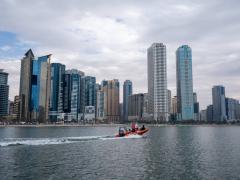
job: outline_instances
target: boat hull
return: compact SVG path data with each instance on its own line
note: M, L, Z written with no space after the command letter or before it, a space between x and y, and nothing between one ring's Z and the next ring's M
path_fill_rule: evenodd
M134 132L127 132L122 136L121 137L132 135L142 135L149 131L149 129L147 128L143 130L138 130ZM116 137L120 137L118 133L116 136Z

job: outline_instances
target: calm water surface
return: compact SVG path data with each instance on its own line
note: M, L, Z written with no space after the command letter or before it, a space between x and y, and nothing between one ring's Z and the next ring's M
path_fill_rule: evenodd
M240 179L240 127L236 126L221 126L217 127L193 126L167 126L165 127L151 127L149 132L146 137L137 137L123 138L119 139L111 137L117 130L117 127L54 127L32 128L0 128L0 179L89 179L151 179L236 179Z

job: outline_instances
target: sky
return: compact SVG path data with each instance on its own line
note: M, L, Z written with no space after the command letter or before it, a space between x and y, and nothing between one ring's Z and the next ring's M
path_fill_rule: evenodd
M201 109L212 103L211 90L213 85L224 85L226 89L226 97L240 99L240 0L203 0L199 1L193 0L120 0L47 0L36 1L24 0L0 0L0 68L9 73L10 99L19 93L20 61L26 51L31 48L36 57L52 53L52 62L64 63L68 69L74 68L84 71L86 75L95 76L98 83L105 79L119 79L121 84L121 94L124 80L128 79L133 82L133 93L147 92L147 49L153 42L160 42L165 44L167 48L167 65L168 87L172 92L172 96L176 95L176 50L179 46L187 44L192 48L193 70L193 89L197 94Z

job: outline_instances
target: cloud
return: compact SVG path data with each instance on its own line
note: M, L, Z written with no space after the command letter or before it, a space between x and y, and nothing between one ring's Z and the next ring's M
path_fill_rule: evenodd
M33 3L28 0L19 1L15 0L2 0L0 7L0 29L0 50L4 47L11 47L7 52L0 51L0 66L10 73L9 80L11 87L11 97L18 93L19 68L20 60L27 48L32 48L36 56L52 53L52 61L66 64L67 68L76 68L83 71L88 75L96 76L98 82L104 79L110 79L119 78L122 85L125 78L133 81L134 92L147 92L147 48L154 42L163 42L167 47L168 82L168 86L172 91L172 95L176 95L176 77L175 52L177 48L183 44L188 44L193 50L193 59L194 91L196 91L202 108L211 103L211 89L213 85L221 84L226 86L227 96L240 99L239 91L240 43L240 24L239 20L240 14L239 8L240 2L236 0L228 0L196 1L184 0L180 2L176 0L157 1L153 0L145 1L136 1L132 0L125 2L118 0L95 0L83 1L71 0L67 2L62 0L43 1L37 1Z

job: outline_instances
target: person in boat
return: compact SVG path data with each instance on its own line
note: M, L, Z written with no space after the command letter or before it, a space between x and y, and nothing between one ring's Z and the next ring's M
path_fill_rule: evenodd
M145 126L143 124L142 127L141 126L140 130L145 130Z
M126 132L125 133L125 128L121 127L119 129L119 137L121 137L125 136Z
M138 130L138 126L137 123L133 122L131 125L132 132L134 132Z

